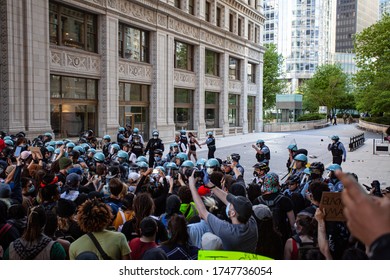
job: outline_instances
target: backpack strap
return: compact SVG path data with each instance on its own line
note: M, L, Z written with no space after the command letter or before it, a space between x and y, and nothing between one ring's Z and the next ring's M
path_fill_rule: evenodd
M111 260L111 257L108 256L102 248L100 244L97 240L95 236L91 233L87 233L87 234L93 242L95 246L98 250L104 260Z

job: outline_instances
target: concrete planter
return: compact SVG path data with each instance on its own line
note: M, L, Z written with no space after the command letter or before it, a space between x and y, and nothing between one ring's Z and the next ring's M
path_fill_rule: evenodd
M328 126L329 124L325 118L324 120L306 121L299 122L283 123L276 123L264 124L264 132L280 132L295 131L308 130L322 128Z
M358 127L364 130L370 131L378 133L382 133L385 134L385 132L388 127L388 125L385 125L374 123L369 122L359 119Z

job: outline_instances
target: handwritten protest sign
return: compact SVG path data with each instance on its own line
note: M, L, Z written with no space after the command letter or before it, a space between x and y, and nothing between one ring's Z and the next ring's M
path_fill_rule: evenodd
M270 258L259 255L249 253L233 251L202 250L198 250L198 260L273 260Z
M346 221L346 220L343 214L343 206L341 196L341 192L323 192L322 195L321 201L319 206L321 210L325 209L325 220L328 221L337 221L341 222Z
M43 158L41 152L40 148L38 147L33 147L31 146L28 148L30 152L34 154L34 153L37 154L38 158L42 158L41 159Z

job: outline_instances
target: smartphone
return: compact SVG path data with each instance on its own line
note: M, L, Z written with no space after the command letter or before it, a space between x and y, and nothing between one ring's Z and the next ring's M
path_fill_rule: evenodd
M17 146L14 153L14 157L19 157L21 153L22 149L22 147L21 146Z

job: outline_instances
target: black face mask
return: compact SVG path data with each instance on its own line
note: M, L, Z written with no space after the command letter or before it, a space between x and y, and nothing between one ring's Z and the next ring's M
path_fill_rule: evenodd
M254 178L255 177L259 177L259 173L255 171L253 173Z

